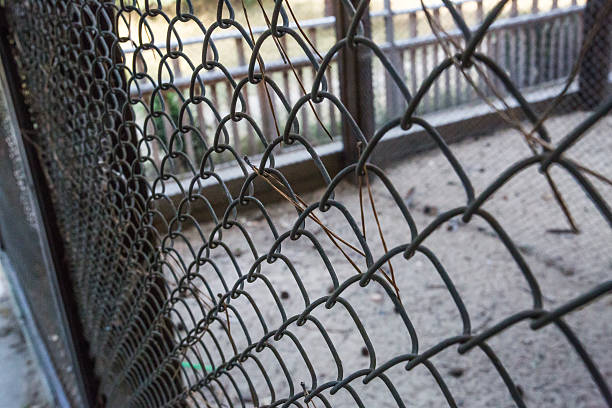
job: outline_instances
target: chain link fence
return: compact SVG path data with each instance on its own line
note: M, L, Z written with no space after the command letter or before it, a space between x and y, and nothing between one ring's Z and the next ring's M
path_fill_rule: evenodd
M95 1L25 1L7 4L13 43L34 128L23 136L37 150L51 191L81 320L99 383L96 400L100 406L152 407L173 406L215 407L526 406L611 406L610 291L612 200L609 79L611 1L597 0L558 8L556 1L535 26L523 26L525 3L518 1L444 3L409 11L404 27L426 31L429 57L402 60L394 37L378 38L376 18L393 21L393 13L369 13L369 2L337 1L328 35L315 38L300 16L310 7L296 0L195 2ZM408 75L410 63L416 64L421 76Z

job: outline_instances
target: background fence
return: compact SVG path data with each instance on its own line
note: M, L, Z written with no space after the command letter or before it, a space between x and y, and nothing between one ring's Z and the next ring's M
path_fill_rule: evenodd
M53 4L33 0L6 4L0 11L11 31L3 37L14 55L3 58L26 106L19 124L20 139L38 156L28 166L45 183L49 226L62 250L52 255L63 273L62 306L78 315L64 323L67 350L74 339L76 369L54 364L73 404L96 406L298 407L433 406L612 406L609 382L609 306L612 229L609 128L612 2L598 0L541 10L541 3L469 1L395 11L389 2L369 13L369 1L333 3L335 16L312 22L299 18L296 2L218 2L213 13L199 2L59 1ZM8 219L2 206L3 234Z
M548 8L541 11L538 0L520 3L516 0L510 4L506 13L491 26L478 50L494 59L509 74L518 88L537 92L555 85L562 86L575 64L582 39L584 5L578 5L575 0L560 9L558 2L552 2ZM370 13L373 38L378 41L381 50L397 68L398 74L413 89L423 82L431 70L447 56L428 26L425 15L421 8L392 9L390 1L385 1L383 9ZM476 102L481 99L457 69L451 67L424 98L416 111L421 115ZM278 53L271 51L266 59L266 72L279 86L290 103L303 93L301 87L309 89L316 72L308 58L303 55L292 59L292 65L287 64ZM379 125L390 118L399 115L406 107L400 92L381 64L375 61L373 67L375 120ZM211 36L220 50L230 50L226 67L235 82L245 79L249 70L242 33L229 29ZM245 88L243 96L249 108L249 114L262 124L262 132L267 135L276 134L273 111L282 111L279 101L272 99L271 105L262 87L252 90ZM182 96L172 95L168 97L169 113L174 123L178 121L179 110L189 91L192 70L186 60L181 57L167 60L174 76L173 82ZM336 38L336 20L334 15L300 22L300 27L316 48L327 50ZM224 73L217 70L199 72L212 102L221 109L229 111L233 86ZM481 0L456 1L456 9L471 27L475 27L482 22L486 8L490 9L494 3ZM248 129L233 123L228 129L234 143L243 152L250 155L263 152L255 137ZM331 141L311 111L302 109L300 119L303 133L319 145ZM214 135L217 119L200 104L192 111L193 120L210 143ZM340 134L339 116L332 105L325 107L317 105L317 113L331 135L337 138ZM432 5L431 13L443 26L449 27L448 34L455 40L461 42L461 33L453 24L452 17L443 5ZM136 50L130 42L123 42L128 63L136 63L141 70L146 60L154 64L154 58L146 57L141 49L137 54L141 57L132 58ZM201 36L181 39L182 51L189 56L201 54ZM329 66L329 88L331 92L339 89L337 64L335 60ZM159 119L154 124L167 141L172 133L172 122ZM193 160L203 152L188 137L185 141L184 152ZM132 95L145 95L155 87L151 83L138 87L130 87ZM153 43L160 52L165 52L166 41L158 41ZM252 29L253 34L260 35L268 28L260 26ZM164 153L156 151L151 154L159 164ZM304 84L299 84L293 79L292 68L296 71ZM170 49L176 49L178 42L173 39L170 43ZM289 50L286 36L279 41ZM490 95L490 91L480 79L480 86ZM294 22L290 27L298 30ZM469 72L476 80L477 74ZM145 115L143 110L136 114Z

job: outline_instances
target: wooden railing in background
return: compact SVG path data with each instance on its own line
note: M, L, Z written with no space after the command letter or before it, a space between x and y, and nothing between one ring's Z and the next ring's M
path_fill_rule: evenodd
M537 0L532 0L530 11L520 15L517 0L512 0L509 15L493 24L479 50L492 58L506 70L519 88L535 88L567 78L576 60L582 40L584 6L576 4L576 0L568 7L558 8L557 1L553 0L551 9L541 12ZM383 27L384 42L381 46L413 93L426 76L446 55L434 34L422 35L417 28L426 20L421 8L391 10L390 0L384 0L384 10L370 13L374 36L382 34L375 31ZM426 95L419 111L421 115L475 102L479 97L457 69L446 70L442 79L435 82L433 90ZM394 84L381 66L374 64L373 71L375 119L377 123L401 114L406 105ZM262 86L242 88L249 114L256 119L269 140L277 136L273 112L282 118L281 105L272 97L272 106ZM280 60L270 62L266 61L266 74L278 84L291 105L302 93L289 64ZM206 93L215 105L230 109L232 86L223 74L213 71L202 71L199 76L205 85ZM245 51L245 43L239 33L230 32L211 36L219 48L223 45L236 48L238 65L229 71L236 82L247 76L249 50ZM228 127L234 146L240 146L242 154L252 155L261 152L261 146L253 132L244 131L233 121ZM303 21L301 25L314 45L325 35L334 36L335 16ZM330 140L318 123L310 109L304 107L299 118L302 135L321 144ZM197 105L194 121L210 146L216 125L214 116L204 111L202 103ZM340 130L339 114L331 104L314 105L319 117L332 135L338 135ZM193 72L180 64L180 59L169 59L175 76L173 83L181 92L188 93ZM473 28L484 18L483 0L462 0L454 3L461 14L467 7L471 8ZM316 73L306 57L292 59L292 64L307 88ZM337 64L334 60L328 75L328 85L333 93L338 91ZM183 151L195 162L198 152L190 138L185 138ZM182 41L183 47L200 46L203 40L199 37ZM428 8L435 19L441 19L442 5ZM459 30L449 30L448 35L461 44L461 36ZM398 36L398 17L407 21L405 30ZM173 126L165 121L162 131L166 140ZM488 92L483 80L474 75L475 81ZM254 35L265 31L266 27L253 28ZM145 94L153 90L143 86L138 91ZM164 43L155 45L162 50L166 47ZM127 56L135 49L124 49ZM159 152L153 152L154 159L159 159Z

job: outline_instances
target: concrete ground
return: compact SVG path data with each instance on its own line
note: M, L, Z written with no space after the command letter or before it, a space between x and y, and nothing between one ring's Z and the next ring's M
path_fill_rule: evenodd
M30 350L15 316L9 288L0 264L0 408L36 408L51 407L47 402L46 393L42 385L41 375L38 369L33 355Z

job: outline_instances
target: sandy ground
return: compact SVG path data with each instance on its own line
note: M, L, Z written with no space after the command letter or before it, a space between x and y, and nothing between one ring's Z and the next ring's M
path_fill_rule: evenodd
M13 305L11 300L9 291L1 265L0 267L0 379L0 408L41 408L50 406L46 401L46 394L41 383L41 377L32 354L31 354L12 309Z
M612 232L580 188L558 167L552 173L580 229L580 234L560 234L549 231L567 228L567 223L542 175L533 168L520 174L495 194L483 207L495 216L515 242L540 285L546 309L553 308L612 277ZM532 308L533 302L528 286L511 256L490 227L477 217L466 225L457 218L443 224L423 243L437 255L460 294L471 318L472 333L479 333L514 313ZM539 331L531 331L526 320L491 338L488 342L518 386L528 407L604 407L603 399L584 366L561 332L551 325ZM410 261L396 255L392 260L402 303L417 333L421 353L443 340L462 333L462 324L457 308L436 270L425 256L417 253ZM459 180L441 154L432 150L385 168L421 232L440 212L466 204L466 197ZM326 342L311 321L299 327L294 323L289 326L311 361L319 385L369 367L370 361L365 344L348 312L339 302L330 310L319 304L312 313L326 329L343 363L343 374L339 374ZM477 348L461 356L453 345L432 359L460 407L510 407L515 405L496 370L484 353ZM353 284L341 294L351 305L366 330L376 352L376 366L411 350L411 340L406 327L381 285L373 281L365 287ZM490 136L467 140L450 146L479 193L511 163L530 154L523 140L514 131L502 131ZM605 297L566 317L610 385L612 375L612 298ZM311 303L333 290L331 275L310 241L304 236L297 240L284 242L281 249L302 281ZM443 394L426 368L421 365L407 372L403 362L385 372L407 407L437 407L446 405ZM570 157L608 176L612 175L612 144L610 140L612 117L606 117L572 151ZM233 266L221 245L209 254L230 288L239 274L246 274L255 259L240 229L233 227L223 231L223 239L238 261ZM383 184L372 176L372 187L382 228L389 249L410 242L409 228ZM279 260L271 264L263 262L261 272L274 287L287 317L302 313L306 303L288 265ZM279 340L269 339L284 361L296 390L313 387L305 361L288 335ZM243 287L257 305L269 331L279 328L283 317L261 278ZM264 217L256 213L242 210L238 214L259 256L268 252L275 239ZM309 220L305 228L313 233L327 254L340 283L358 273L316 224ZM398 407L382 380L374 380L365 386L360 378L350 382L366 407ZM289 390L283 371L270 349L255 354L265 368L276 391L276 399L286 398ZM253 342L259 341L265 330L244 295L230 302L239 312ZM317 214L325 225L341 237L355 244L356 240L343 216L335 209ZM297 216L286 202L266 207L280 235L291 228ZM365 189L364 194L367 241L375 260L384 254ZM336 197L360 224L358 187L345 182L338 187ZM270 390L252 358L243 364L263 406L271 401ZM548 120L554 142L578 123L585 114L577 113ZM178 325L182 336L195 325L184 306L191 308L196 321L201 315L196 297L188 296L176 305L185 322ZM226 292L215 270L208 263L197 271L207 282L213 295ZM196 229L185 230L185 235L196 252L212 232L212 224L201 225L202 238ZM230 332L239 351L249 344L236 317L229 313ZM344 389L331 396L328 390L323 393L333 407L358 406ZM204 365L218 365L222 360L210 336L201 339L211 353L212 363L198 345ZM216 322L213 329L226 359L234 354ZM195 259L179 238L173 243L187 266ZM251 399L246 382L237 368L231 372L246 400ZM612 202L612 188L592 180L608 202ZM361 271L366 271L365 260L344 247ZM225 375L218 380L227 387L231 401L238 398ZM309 204L319 200L323 189L302 196ZM201 281L194 281L200 290L207 291ZM195 370L195 375L202 377L202 370Z

